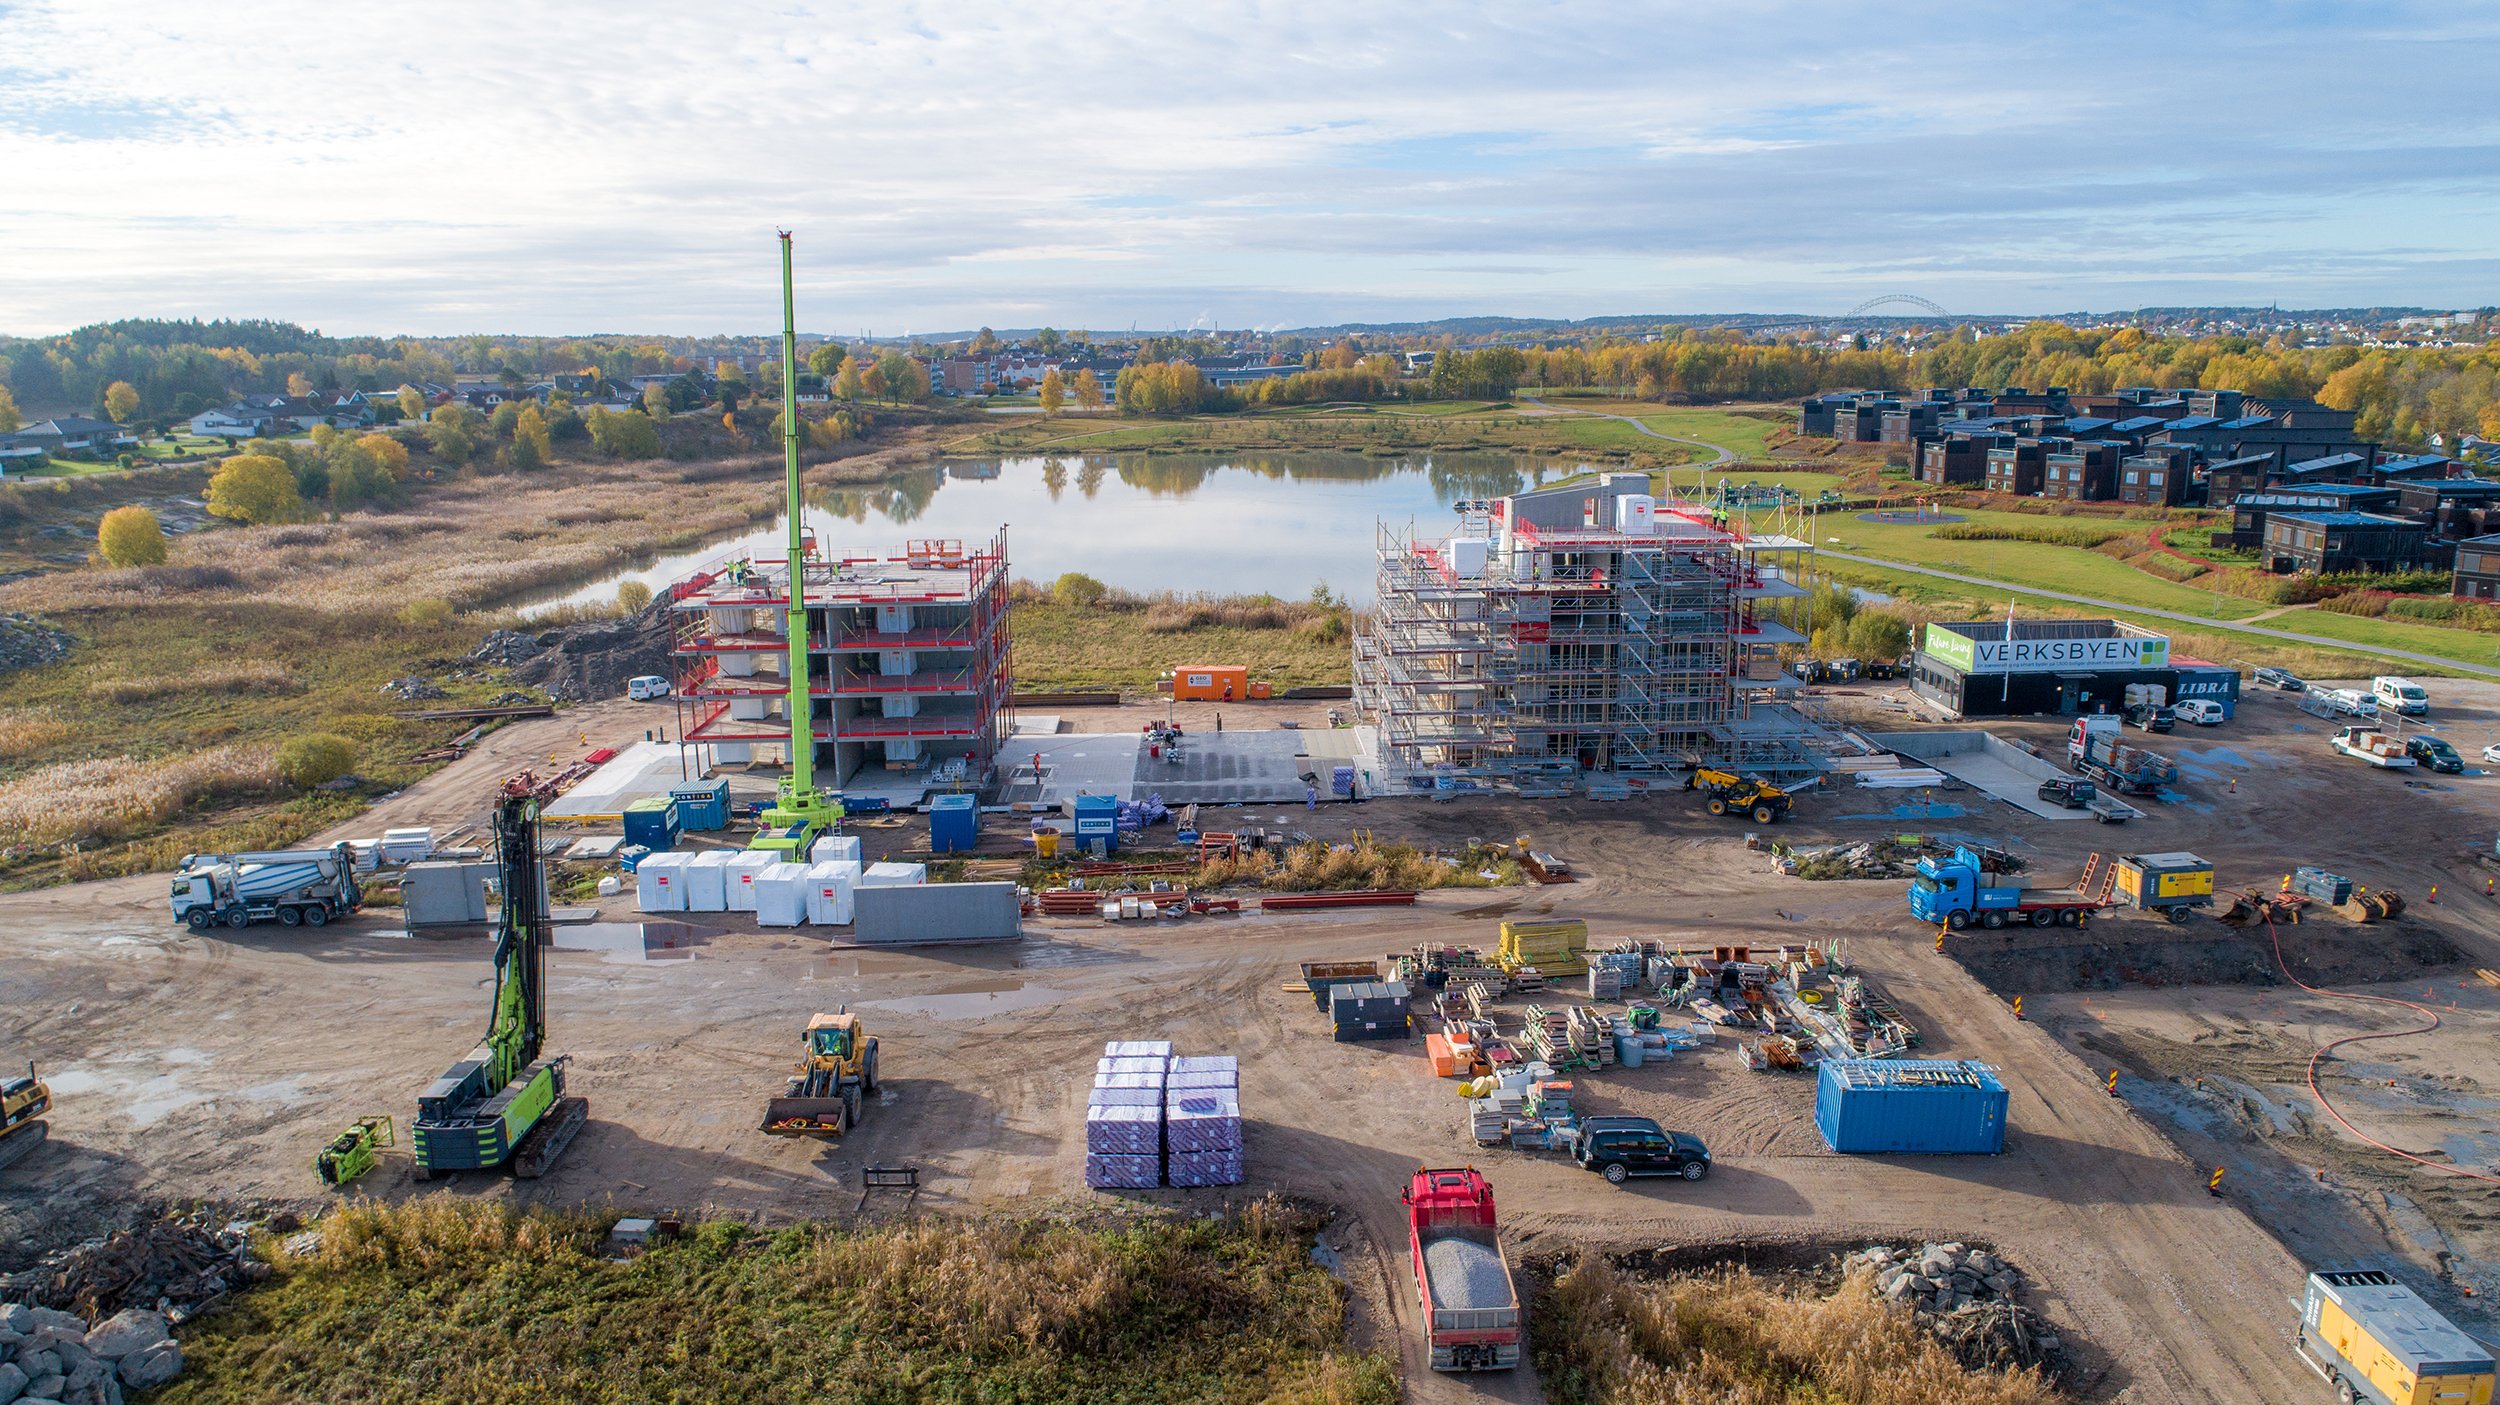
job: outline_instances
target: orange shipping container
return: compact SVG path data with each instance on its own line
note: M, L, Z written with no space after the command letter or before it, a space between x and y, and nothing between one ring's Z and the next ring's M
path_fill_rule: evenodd
M1176 700L1234 701L1248 698L1247 668L1236 666L1185 666L1174 669L1172 694Z

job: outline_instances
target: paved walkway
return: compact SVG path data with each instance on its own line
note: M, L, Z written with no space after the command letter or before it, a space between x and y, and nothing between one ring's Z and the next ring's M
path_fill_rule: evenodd
M1706 467L1738 461L1738 455L1724 446L1707 441L1663 433L1635 417L1551 405L1537 397L1522 395L1517 398L1539 406L1553 413L1584 416L1614 420L1630 425L1646 436L1710 450L1715 456Z
M2475 664L2431 654L2355 643L2350 641L2218 619L1946 571L1880 558L1818 547L1818 556L2065 602L2188 623L2202 629L2240 633L2307 645L2447 668L2485 678L2500 679L2500 668Z

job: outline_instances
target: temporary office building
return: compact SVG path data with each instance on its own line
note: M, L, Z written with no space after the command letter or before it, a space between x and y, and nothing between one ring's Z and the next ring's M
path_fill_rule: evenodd
M757 901L753 886L755 876L779 861L771 851L741 850L734 853L726 865L727 911L757 911Z
M761 926L798 926L806 920L809 888L809 866L784 862L773 864L756 875L751 886L756 898L757 920Z
M859 862L862 857L860 837L856 835L836 834L821 837L815 843L810 852L811 861L819 863L833 861Z
M918 863L879 862L866 868L861 879L861 887L885 887L918 885L926 882L926 865Z
M853 895L859 876L859 867L856 863L828 861L811 865L807 871L806 900L806 919L812 925L847 925L852 921Z
M685 874L692 855L674 851L648 854L635 867L637 909L644 912L678 912L687 910Z
M694 912L726 912L728 865L738 851L722 849L695 851L685 871L686 910Z
M1987 1065L1968 1061L1828 1060L1819 1065L1815 1124L1829 1147L1840 1153L1996 1154L2003 1150L2009 1101L2007 1089Z

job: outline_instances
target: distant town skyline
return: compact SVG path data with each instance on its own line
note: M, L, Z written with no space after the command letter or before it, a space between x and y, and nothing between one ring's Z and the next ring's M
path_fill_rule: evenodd
M772 231L798 232L801 323L830 334L995 327L1307 326L1487 315L1566 319L1636 312L1838 314L1875 294L1910 293L1962 314L2167 306L2479 308L2500 300L2496 120L2471 95L2500 36L2500 13L2413 4L2126 4L2090 14L1970 5L1439 5L1411 10L1128 6L954 14L946 7L725 4L609 17L520 0L485 24L439 7L0 0L0 333L34 335L119 317L269 317L348 334L742 333L778 322Z

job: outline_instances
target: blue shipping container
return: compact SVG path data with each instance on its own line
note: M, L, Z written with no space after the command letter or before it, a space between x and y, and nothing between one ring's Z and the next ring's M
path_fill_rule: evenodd
M978 835L978 812L974 797L966 794L949 794L936 797L929 804L932 852L941 853L968 852L976 848Z
M1100 841L1106 852L1116 850L1118 841L1117 822L1118 801L1113 796L1079 795L1074 800L1074 840L1081 847Z
M641 845L656 851L666 851L676 847L681 829L675 802L667 797L647 797L630 803L623 812L624 838L628 844Z
M725 780L678 786L672 789L671 796L677 806L680 824L685 831L719 831L729 827L729 789Z
M1987 1065L1963 1061L1837 1060L1821 1064L1816 1097L1816 1126L1829 1147L1840 1153L1994 1154L2002 1152L2009 1101L2007 1090Z

